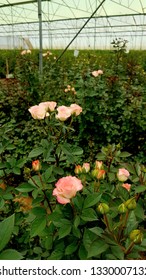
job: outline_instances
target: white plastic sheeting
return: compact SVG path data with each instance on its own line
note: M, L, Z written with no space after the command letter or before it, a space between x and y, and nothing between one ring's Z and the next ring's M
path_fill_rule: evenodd
M128 40L129 48L135 49L146 49L146 0L105 0L92 19L88 23L71 45L70 48L77 49L83 48L100 49L109 49L111 46L111 41L116 38L122 38ZM43 44L43 48L65 48L76 34L82 27L87 20L102 1L98 0L42 0L42 12ZM29 40L34 48L39 48L39 35L38 12L38 1L34 0L0 0L0 48L29 48L25 41Z

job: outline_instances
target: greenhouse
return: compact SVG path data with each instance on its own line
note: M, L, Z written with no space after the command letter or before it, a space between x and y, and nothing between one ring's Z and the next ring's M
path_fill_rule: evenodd
M67 276L84 278L89 274L96 277L102 273L102 266L96 269L97 261L102 261L104 275L116 276L145 275L146 245L146 0L0 0L0 175L0 260L19 260L27 261L28 267L23 263L14 263L8 268L2 264L0 271L2 276L17 275L34 276L55 275L57 280ZM114 261L124 261L121 268L117 263L114 268ZM105 260L111 261L111 267L105 267ZM61 264L61 270L57 270L55 260ZM53 262L39 262L46 260ZM131 262L136 259L136 264ZM26 268L22 271L22 265Z

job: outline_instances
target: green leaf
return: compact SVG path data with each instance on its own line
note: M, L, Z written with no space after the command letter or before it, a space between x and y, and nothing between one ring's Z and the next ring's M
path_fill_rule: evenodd
M63 226L59 229L58 233L59 235L59 239L63 238L68 235L70 234L72 226L73 225L69 224L67 226L67 224Z
M52 175L53 167L51 166L43 173L43 176L45 179L46 182L50 177Z
M40 218L37 218L32 222L30 236L33 237L39 235L40 235L46 226L46 217L41 216Z
M111 248L112 254L117 258L115 259L124 260L124 253L121 248L120 246L111 246Z
M19 167L13 167L12 172L17 175L20 175L21 173L21 171Z
M70 255L76 251L78 247L78 243L75 241L74 241L66 247L65 251L65 255Z
M82 212L81 217L82 220L88 222L89 221L93 221L97 220L97 215L94 209L90 208L86 209L85 208Z
M58 167L54 167L53 170L53 172L59 175L63 175L64 173L64 172L63 168Z
M40 147L38 148L36 148L31 151L28 156L30 158L36 157L40 155L44 152L44 148Z
M44 208L40 207L34 207L31 211L31 213L38 217L39 216L45 216L46 214L46 210Z
M136 209L134 211L136 217L140 218L138 219L144 220L145 218L144 214L144 210L142 206L138 203L137 202Z
M78 252L80 260L86 260L87 258L87 252L83 244L81 244L79 250L79 254Z
M37 187L30 185L32 184L27 183L23 183L14 189L18 190L17 191L24 193L25 192L29 192L35 189Z
M64 252L64 250L56 249L55 249L47 259L48 260L61 260L63 256Z
M83 154L83 149L80 147L73 147L72 150L72 155L74 155L79 156Z
M2 209L3 208L5 204L5 200L4 199L0 197L0 209Z
M93 193L95 194L88 195L84 202L83 208L87 208L93 206L99 202L101 198L102 195L101 194Z
M127 152L121 152L119 156L120 157L125 157L123 158L131 156L131 154Z
M19 260L23 259L23 256L17 251L13 249L6 249L8 250L4 250L1 254L0 252L0 260Z
M9 241L11 237L11 235L13 231L14 226L14 222L15 214L12 215L1 222L0 223L0 251L4 248Z
M135 193L140 193L146 191L146 186L135 186L134 189L135 189Z
M97 154L97 160L105 160L106 159L106 155L100 152L100 153Z
M102 237L103 232L104 233L103 229L98 227L96 227L89 229L89 230L98 236Z
M112 182L115 180L115 173L109 172L108 175L109 181Z
M91 245L89 249L88 248L88 253L87 257L90 258L94 256L98 256L99 255L107 250L109 246L107 244L106 245L104 240L95 240Z

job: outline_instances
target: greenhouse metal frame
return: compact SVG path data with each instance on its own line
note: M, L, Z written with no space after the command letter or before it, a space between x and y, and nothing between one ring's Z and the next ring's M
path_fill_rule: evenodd
M76 39L70 44L70 48L87 49L87 48L96 49L109 49L112 38L123 37L129 41L129 48L144 49L146 46L146 4L145 0L107 0L103 1L95 0L29 0L22 1L18 0L0 0L0 48L12 49L17 48L21 49L30 47L35 48L39 48L40 41L39 40L41 30L40 29L40 23L41 21L42 35L42 48L55 48L64 49L76 35Z

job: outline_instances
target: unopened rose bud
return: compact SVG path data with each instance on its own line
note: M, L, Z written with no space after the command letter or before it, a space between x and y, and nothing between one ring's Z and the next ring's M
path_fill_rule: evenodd
M41 169L41 165L39 160L36 160L32 162L32 167L33 171L39 171Z
M87 173L90 171L90 164L88 163L84 163L82 167L82 170Z
M123 203L119 205L118 208L118 212L122 214L122 213L126 213L128 210L124 203Z
M102 214L107 214L109 211L109 206L105 203L100 203L97 208L98 211Z
M29 176L31 172L30 168L24 167L24 171L23 171L25 175Z
M102 168L103 164L103 162L101 161L97 161L96 159L95 164L95 168L100 169Z
M74 172L76 173L74 174L81 174L82 173L82 169L81 165L76 165L75 168Z
M136 202L135 198L132 198L128 200L124 203L128 210L134 210L136 207Z
M105 170L101 170L101 168L98 172L97 179L104 179L105 177L105 172L106 174Z
M132 241L136 244L141 244L143 238L143 234L140 230L136 229L137 230L133 230L130 234L130 236L129 236L131 241Z

